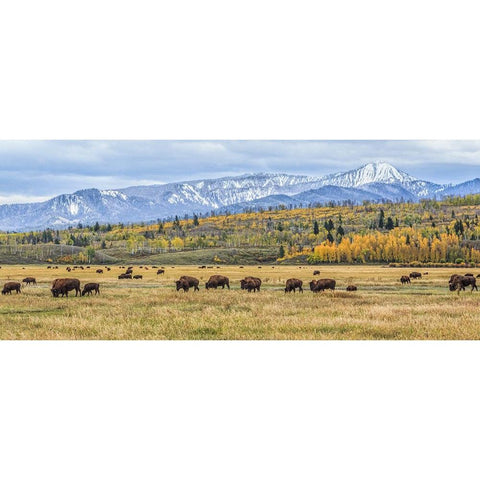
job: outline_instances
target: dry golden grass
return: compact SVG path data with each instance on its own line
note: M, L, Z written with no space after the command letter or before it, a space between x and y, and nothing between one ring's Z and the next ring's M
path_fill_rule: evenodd
M4 266L0 271L1 284L11 280L21 281L26 276L35 276L39 285L23 287L22 294L0 295L0 339L237 339L241 340L270 339L480 339L480 292L463 292L459 295L447 291L448 279L452 273L467 273L453 269L431 269L428 276L403 287L399 281L401 275L408 274L409 270L371 266L323 266L319 267L277 266L249 267L223 266L219 269L200 269L196 266L167 266L165 276L157 276L154 269L146 270L135 267L134 274L143 274L144 280L118 280L116 276L123 271L117 265L103 275L94 273L97 267L69 273L62 267L55 271L43 266ZM52 279L61 277L77 277L83 284L94 280L101 284L101 296L53 298L49 290ZM337 291L314 294L307 289L313 270L321 269L321 277L337 279ZM201 292L175 292L174 280L185 273L201 279ZM230 276L232 290L204 290L205 281L214 273ZM249 294L239 289L239 280L247 275L258 276L263 280L262 292ZM284 294L283 287L286 280L293 277L304 280L305 294ZM352 293L344 291L349 282L358 285L359 291Z

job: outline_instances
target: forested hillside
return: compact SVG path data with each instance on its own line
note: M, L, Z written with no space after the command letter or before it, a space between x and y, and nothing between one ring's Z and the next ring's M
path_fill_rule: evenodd
M46 230L37 232L0 234L0 262L7 263L50 262L61 263L111 263L120 262L145 263L158 260L169 263L169 258L178 263L271 263L275 262L344 263L462 263L467 262L480 263L480 227L478 217L480 210L480 194L465 197L451 198L441 202L425 200L418 203L391 203L379 205L366 202L360 206L336 206L298 209L272 208L265 211L208 217L196 216L172 221L129 225L115 224L84 226L62 230Z

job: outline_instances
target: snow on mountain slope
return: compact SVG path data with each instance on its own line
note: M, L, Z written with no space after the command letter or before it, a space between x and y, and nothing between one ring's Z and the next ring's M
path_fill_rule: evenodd
M152 221L161 218L207 213L231 207L232 210L273 206L280 204L307 204L348 201L358 203L364 200L376 201L389 200L393 201L406 200L416 201L420 198L437 197L480 192L480 178L455 186L444 186L417 179L384 162L366 164L357 169L320 177L300 175L262 173L148 186L133 186L128 188L103 190L91 189L60 195L45 202L38 203L7 205L0 205L0 231L23 231L51 227L60 229L80 223L91 224L97 221L101 223Z
M328 175L319 180L319 184L324 185L334 185L342 187L355 188L360 188L364 185L369 184L395 184L399 185L412 194L418 197L427 197L440 188L440 186L436 184L417 179L408 174L397 169L393 166L384 162L366 164L359 168L345 172Z

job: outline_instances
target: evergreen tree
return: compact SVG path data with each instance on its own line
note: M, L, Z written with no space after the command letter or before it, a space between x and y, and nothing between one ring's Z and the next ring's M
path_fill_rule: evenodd
M385 228L384 227L384 215L385 217L384 211L385 210L381 209L379 215L378 227L381 229Z
M392 230L394 228L394 224L392 218L388 216L385 228L388 230Z
M314 222L313 231L314 235L318 235L320 231L319 228L318 222L316 219Z
M279 251L279 258L281 258L285 257L285 250L283 245L281 245Z

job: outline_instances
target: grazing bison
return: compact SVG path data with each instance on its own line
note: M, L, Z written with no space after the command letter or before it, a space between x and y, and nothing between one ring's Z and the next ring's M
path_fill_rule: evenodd
M314 270L313 275L315 276L316 275L320 275L320 271L318 270Z
M326 290L335 290L336 285L336 281L332 279L319 279L319 280L310 282L310 288L312 292L318 292Z
M358 291L357 286L353 285L348 285L346 289L346 291L350 291L348 292L354 291Z
M449 283L449 288L451 292L457 290L459 295L461 290L465 290L465 287L469 286L473 287L471 289L472 293L474 289L478 291L478 287L476 285L476 281L475 277L469 276L453 275Z
M228 276L227 277L220 275L212 275L206 283L206 289L210 289L211 288L216 289L220 286L221 286L223 290L225 286L227 286L229 290L230 289Z
M81 294L80 283L79 279L67 278L62 279L57 279L53 282L51 292L54 297L58 297L60 295L68 297L68 292L75 290L76 295Z
M11 294L12 291L16 291L17 294L21 292L21 284L17 282L7 282L4 286L2 292L3 295L7 294Z
M133 279L143 279L143 275L135 275L134 274Z
M410 277L405 275L403 276L401 276L400 281L403 284L401 285L406 284L410 284L411 282Z
M96 272L98 274L103 274L104 273L103 269L97 269Z
M288 293L293 291L295 293L297 288L300 292L304 293L303 292L303 281L295 278L291 278L286 281L285 293Z
M175 282L176 284L176 289L178 292L181 288L182 289L186 292L192 287L194 288L194 291L199 291L199 280L193 277L187 276L181 276L180 279Z
M242 290L246 290L250 293L251 292L260 291L261 284L262 282L260 278L254 277L245 277L247 278L240 280L241 288Z
M422 274L419 272L411 272L409 276L410 276L411 279L422 278Z
M131 274L127 274L125 273L120 275L119 274L118 279L132 279L132 275Z
M36 279L33 277L26 277L21 281L27 285L33 284L36 285Z
M84 286L81 296L85 296L86 294L91 295L94 291L96 296L98 294L100 293L100 292L98 283L89 283L85 285Z
M165 270L163 269L158 269L157 271L157 275L161 275L165 273Z
M66 270L69 272L71 272L72 268L71 270L71 267L67 267Z

